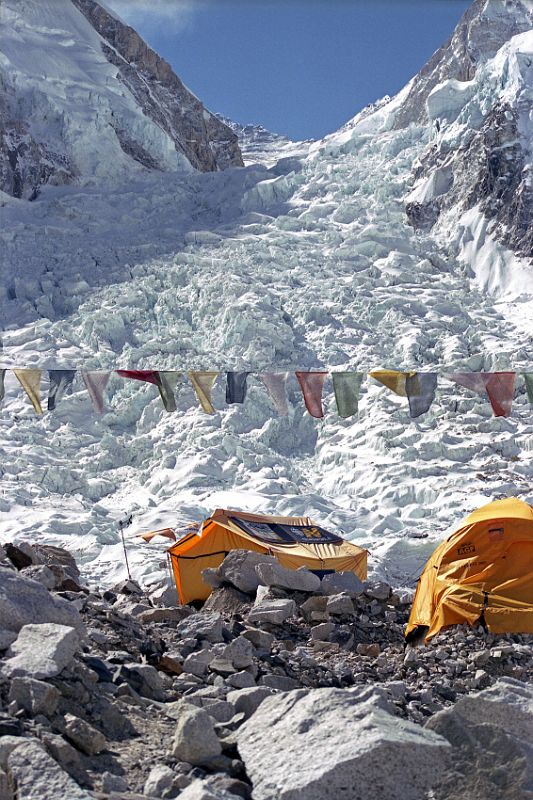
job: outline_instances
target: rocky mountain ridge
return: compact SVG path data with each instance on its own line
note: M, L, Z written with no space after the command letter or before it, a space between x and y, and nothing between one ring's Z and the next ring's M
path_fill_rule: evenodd
M214 115L186 88L167 63L148 47L138 34L94 0L6 0L2 7L3 39L2 80L0 86L0 189L16 197L34 199L43 184L82 184L126 179L147 171L199 170L212 171L243 165L236 135Z

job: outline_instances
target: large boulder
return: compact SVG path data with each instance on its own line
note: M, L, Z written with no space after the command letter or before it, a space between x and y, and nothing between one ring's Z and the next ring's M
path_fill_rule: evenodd
M268 586L275 586L293 591L311 592L310 593L319 591L321 586L321 581L319 577L305 568L296 569L288 569L284 567L276 561L272 563L261 563L256 566L256 572L260 579L260 584Z
M72 627L50 623L25 625L21 630L17 639L10 648L12 656L2 664L2 672L9 677L28 677L39 679L54 677L70 664L80 644L78 632Z
M207 764L222 754L222 748L215 732L212 719L205 710L183 701L178 709L177 718L177 725L172 744L172 754L176 759L196 765Z
M9 694L9 700L16 702L18 706L29 714L33 716L40 714L47 716L53 715L58 705L60 694L56 688L48 683L31 678L14 678L11 683Z
M29 623L55 623L79 628L83 627L83 622L77 609L67 601L51 594L42 584L27 578L18 573L0 566L0 618L2 628L18 632L25 625Z
M183 638L195 638L199 640L206 640L212 643L219 643L223 642L223 618L219 613L213 612L208 613L196 613L189 616L176 625L176 632Z
M291 599L265 599L255 603L247 618L249 622L258 623L266 623L276 625L281 625L290 617L295 616L297 609L295 602Z
M501 679L490 688L475 694L461 696L455 705L436 714L427 721L426 728L443 736L454 746L453 767L446 772L435 791L435 800L461 800L466 797L470 800L521 800L533 796L533 686L511 679Z
M12 750L7 759L8 774L16 787L16 797L26 800L58 800L62 798L70 800L93 800L93 794L80 788L76 782L47 754L42 745L33 740L21 740L20 744Z
M400 718L392 716L382 694L367 688L355 690L321 689L308 691L298 690L266 698L255 713L237 732L238 748L254 787L254 800L333 800L342 797L358 800L422 800L444 769L450 745L444 738Z
M217 571L218 576L222 582L226 582L231 584L241 591L247 593L254 593L261 582L255 568L263 564L277 564L277 560L272 556L252 551L244 550L233 550L227 555Z

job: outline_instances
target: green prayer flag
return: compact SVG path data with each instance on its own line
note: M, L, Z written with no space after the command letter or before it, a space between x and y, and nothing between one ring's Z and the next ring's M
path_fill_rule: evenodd
M173 371L159 371L158 373L159 379L158 388L164 407L167 412L175 412L177 409L175 395L175 391L178 380L182 373Z
M335 372L331 374L337 407L339 416L343 418L347 418L356 414L358 410L358 400L360 387L365 373L357 372Z
M529 401L533 406L533 373L522 373L525 383Z

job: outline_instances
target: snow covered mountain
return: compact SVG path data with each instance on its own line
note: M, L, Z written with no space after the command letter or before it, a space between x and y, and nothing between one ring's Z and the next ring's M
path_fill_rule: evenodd
M94 0L5 0L0 11L2 47L0 93L0 188L16 197L33 198L43 184L49 183L57 185L121 180L151 170L171 171L195 168L204 172L243 165L236 136L187 89L164 60L148 47L135 31Z
M378 101L320 143L282 143L281 159L272 164L277 138L245 127L238 131L248 163L255 156L264 162L219 172L139 170L136 180L91 185L45 186L32 204L4 193L0 237L2 281L3 366L251 370L294 369L366 370L381 367L439 371L438 399L426 416L410 421L403 401L370 380L363 382L359 416L344 421L336 415L330 382L325 386L325 420L308 417L295 381L290 382L290 416L278 418L261 384L252 375L245 405L225 406L223 378L215 386L213 417L201 413L187 380L178 389L178 414L165 414L153 388L113 377L108 389L108 412L95 417L81 382L53 413L36 418L10 372L0 413L0 537L66 543L99 581L113 581L123 570L117 520L123 512L133 512L135 531L200 519L218 505L313 517L371 548L370 569L394 582L411 583L434 544L461 516L484 501L511 494L533 503L533 416L520 380L511 418L492 418L489 403L442 378L449 369L533 371L533 267L526 247L532 209L525 196L530 189L533 34L527 27L532 3L485 0L474 3L453 38L398 96ZM134 572L146 580L160 571L156 545L130 543ZM113 71L107 88L111 93L120 82Z

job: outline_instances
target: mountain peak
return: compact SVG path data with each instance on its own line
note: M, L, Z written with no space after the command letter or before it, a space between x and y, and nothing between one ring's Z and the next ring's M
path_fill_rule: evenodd
M236 135L214 115L188 90L166 62L151 49L133 29L95 0L5 0L3 7L4 24L2 78L0 102L0 188L17 197L32 197L44 183L58 184L121 180L145 170L171 171L194 168L201 171L212 171L243 164Z

